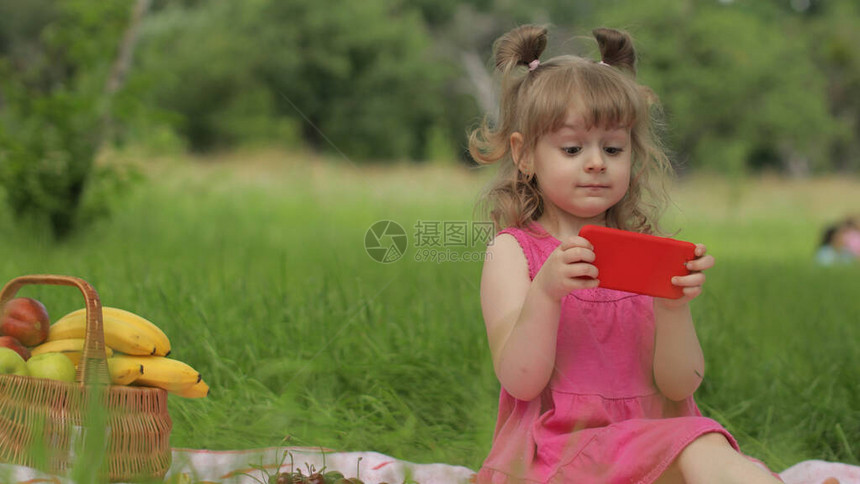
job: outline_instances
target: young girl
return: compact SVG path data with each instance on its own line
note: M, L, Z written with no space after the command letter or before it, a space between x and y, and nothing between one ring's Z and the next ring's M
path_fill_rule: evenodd
M470 152L481 163L501 162L499 177L486 196L499 233L488 249L481 282L481 301L494 367L502 387L493 447L477 476L480 483L536 482L569 483L767 483L780 482L762 465L742 455L733 437L718 422L701 416L692 396L704 377L704 361L688 304L701 293L706 271L715 263L703 245L697 245L696 259L686 263L691 275L673 278L672 283L683 288L684 297L673 301L600 288L591 243L577 234L583 225L592 224L656 234L659 211L667 197L660 179L672 169L654 134L650 113L657 100L651 91L635 82L635 54L628 34L602 28L594 31L603 60L598 62L575 56L560 56L544 62L538 60L546 45L546 29L527 25L506 34L495 43L495 63L503 78L499 119L492 125L485 122L470 138Z

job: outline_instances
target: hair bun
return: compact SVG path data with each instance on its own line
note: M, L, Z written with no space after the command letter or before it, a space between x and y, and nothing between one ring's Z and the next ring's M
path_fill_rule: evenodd
M636 60L636 56L632 39L628 33L613 29L603 28L593 29L592 33L597 41L603 62L612 66L628 71L635 76L636 72L635 66Z
M495 61L496 69L506 72L518 65L529 65L532 61L537 60L545 49L547 44L547 28L535 25L524 25L507 32L494 43Z

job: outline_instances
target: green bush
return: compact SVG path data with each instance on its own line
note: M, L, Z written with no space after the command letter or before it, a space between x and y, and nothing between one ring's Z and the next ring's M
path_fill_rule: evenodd
M116 0L95 3L78 0L54 3L38 3L30 5L32 16L18 12L22 17L31 19L29 26L20 36L10 36L0 48L0 180L9 209L19 221L27 220L46 225L55 238L61 239L70 235L76 227L108 212L110 197L98 191L115 187L122 178L108 166L96 166L96 157L105 138L110 114L109 95L105 90L105 82L129 13L127 2Z
M0 182L6 191L6 199L13 213L19 217L34 217L49 223L52 232L58 239L68 235L79 220L79 209L92 168L96 147L98 122L86 98L61 90L40 97L15 99L19 111L7 117L0 133Z
M356 159L379 158L422 158L428 153L427 139L442 110L439 105L444 80L438 62L432 58L432 42L417 11L399 7L389 0L326 3L309 0L285 2L244 2L236 0L206 3L190 8L175 4L162 9L150 17L142 34L140 62L134 75L158 80L147 97L154 106L180 114L178 129L195 152L230 147L250 141L274 141L289 147L303 144Z

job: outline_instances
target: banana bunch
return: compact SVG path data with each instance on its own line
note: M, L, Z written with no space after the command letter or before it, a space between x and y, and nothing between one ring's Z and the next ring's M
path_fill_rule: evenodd
M171 344L165 333L153 323L134 313L113 307L102 307L102 318L107 362L112 384L158 387L176 395L191 398L206 397L210 389L202 379L200 373L184 362L166 357L171 352ZM81 309L65 315L50 326L47 341L31 350L32 354L55 352L65 354L77 367L81 358L86 330L86 309Z
M102 307L102 317L105 345L119 352L132 355L146 355L167 356L171 350L170 341L164 332L154 324L146 319L134 313L120 309L108 307ZM49 329L48 342L59 340L78 338L84 338L86 333L86 309L80 309L64 316L51 325Z

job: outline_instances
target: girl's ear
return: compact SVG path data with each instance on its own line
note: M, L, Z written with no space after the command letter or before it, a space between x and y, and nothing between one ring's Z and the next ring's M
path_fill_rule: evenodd
M510 148L513 161L519 171L526 175L530 174L532 171L531 163L529 161L529 157L523 153L524 142L524 138L522 134L518 132L511 133L510 142Z

